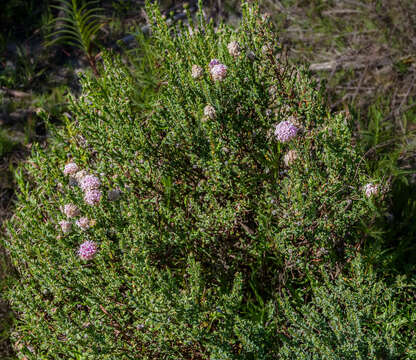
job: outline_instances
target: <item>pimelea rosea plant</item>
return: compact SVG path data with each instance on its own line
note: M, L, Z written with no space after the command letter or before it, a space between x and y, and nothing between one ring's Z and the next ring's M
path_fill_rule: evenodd
M8 227L7 248L20 277L9 297L18 318L14 337L20 354L30 359L84 358L89 359L277 359L282 338L280 326L282 322L275 300L283 287L302 290L308 274L314 274L318 267L333 271L335 265L349 259L362 239L359 226L362 219L370 223L383 203L383 196L367 197L364 188L369 180L363 172L361 159L354 149L350 127L344 115L329 113L315 82L304 72L279 61L280 47L268 24L260 15L257 7L243 3L243 21L238 29L206 22L201 10L194 21L189 15L191 33L185 25L168 26L155 5L146 6L152 25L153 53L159 82L153 98L146 104L138 104L136 81L119 60L105 57L100 78L82 77L83 94L79 99L71 98L71 120L55 135L58 140L46 151L36 149L27 169L30 183L26 185L19 177L21 191L16 214ZM66 219L61 210L66 203L77 207ZM69 220L86 230L70 229ZM80 186L69 186L71 174ZM94 226L87 228L85 219L94 219ZM69 157L77 167L66 165Z

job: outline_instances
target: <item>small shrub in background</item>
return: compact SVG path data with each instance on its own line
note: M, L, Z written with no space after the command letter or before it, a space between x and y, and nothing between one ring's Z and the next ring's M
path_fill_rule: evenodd
M105 18L101 13L104 10L97 5L98 1L92 0L93 1L63 0L59 0L58 5L51 6L62 12L62 15L52 20L48 25L59 28L47 36L46 46L51 46L60 43L71 45L78 48L83 51L94 74L98 75L97 71L96 62L98 54L94 54L95 38L102 27L103 27Z
M289 303L286 313L281 311L279 303L282 289L288 290L294 298L315 296L327 288L339 295L338 284L312 290L310 278L322 279L322 269L335 278L345 262L351 260L363 241L363 228L377 219L384 208L383 201L389 185L365 175L360 154L356 152L348 120L344 116L329 113L317 86L304 71L290 67L279 58L280 48L266 20L260 17L257 7L243 4L244 16L239 29L207 23L201 10L194 21L189 15L189 25L168 26L155 5L148 5L148 14L152 23L152 54L148 68L158 81L150 98L119 59L106 56L98 78L82 77L82 97L71 99L71 114L62 130L57 128L47 151L37 147L27 165L25 180L19 175L20 195L5 243L13 263L20 275L8 297L18 318L13 339L20 358L33 359L272 359L291 356L288 348L297 342L281 335L281 328L294 317ZM293 333L295 337L298 322L292 321Z

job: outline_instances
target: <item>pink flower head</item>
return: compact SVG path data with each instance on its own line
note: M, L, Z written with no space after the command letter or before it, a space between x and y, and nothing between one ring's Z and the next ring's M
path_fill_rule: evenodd
M86 260L90 260L93 258L97 251L97 246L95 242L86 240L88 241L86 241L80 245L78 252L78 256L79 255L81 259Z
M66 204L64 207L63 211L65 215L69 218L73 218L79 215L80 213L80 212L77 206L73 204Z
M71 175L75 174L78 170L78 165L73 162L69 162L71 163L66 164L64 168L64 175Z
M221 81L226 77L227 73L227 66L223 64L219 64L214 66L211 68L211 73L213 80L217 81Z
M214 107L210 104L204 107L204 115L209 118L211 119L215 119L216 115L216 111Z
M71 230L72 225L71 222L63 220L64 221L60 221L59 223L61 227L62 232L65 234L69 233Z
M79 185L81 181L85 176L89 175L88 174L86 170L85 170L81 170L77 172L74 176L74 177L78 183Z
M239 43L235 41L231 41L227 46L227 48L231 56L236 57L240 56L241 52L241 49Z
M102 196L101 191L94 189L90 190L85 191L84 200L88 205L94 205L98 204Z
M80 180L80 186L83 191L91 190L99 188L101 184L100 180L95 176L91 175L87 175Z
M88 229L91 225L91 224L90 220L86 217L81 217L80 219L76 221L76 225L82 229L83 230L84 230Z
M282 142L283 143L287 142L294 138L297 134L298 130L298 128L289 121L282 121L276 126L275 131L274 133L278 141Z
M204 72L203 68L197 65L193 65L191 71L191 75L194 79L198 79L203 76L203 72Z
M297 160L298 156L298 154L296 150L290 150L285 154L283 159L286 166L288 167Z
M209 67L211 71L212 69L215 65L217 65L221 64L219 60L217 59L212 59L209 64Z
M369 183L365 185L364 190L367 197L369 198L369 197L378 195L379 191L379 186L376 184Z

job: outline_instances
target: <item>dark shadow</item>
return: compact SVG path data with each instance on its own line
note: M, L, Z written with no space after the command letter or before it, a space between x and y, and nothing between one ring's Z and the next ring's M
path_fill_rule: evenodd
M392 199L391 197L390 212L386 216L384 227L385 234L381 246L381 263L384 271L394 274L401 274L410 277L416 275L416 181L407 182L403 179L393 182L391 189Z

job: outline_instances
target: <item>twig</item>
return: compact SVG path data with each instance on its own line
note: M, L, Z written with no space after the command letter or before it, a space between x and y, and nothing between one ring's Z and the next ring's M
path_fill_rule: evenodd
M415 107L416 107L416 103L414 103L402 108L401 107L401 111L397 111L400 110L400 109L394 110L387 115L383 120L384 121L386 121L391 119L395 116L397 117L401 115L411 109Z
M335 10L331 10L323 11L322 14L326 16L331 15L335 15L352 14L360 13L363 11L352 9L333 9Z
M31 97L31 94L22 91L9 89L5 87L1 87L1 90L5 91L8 95L11 95L15 97L22 98L27 97Z
M367 65L364 71L361 76L357 87L356 88L352 100L353 98L353 102L354 101L358 94L364 79L367 73L368 69L368 65Z

